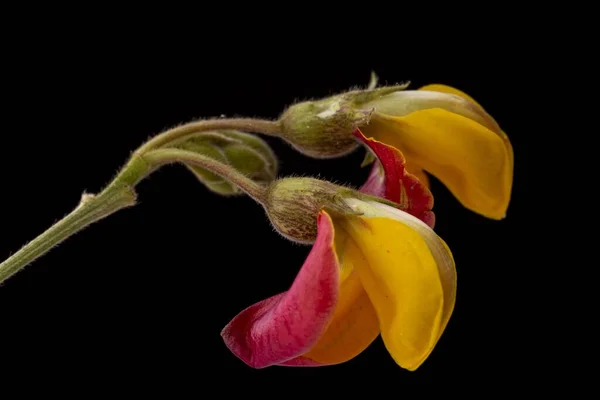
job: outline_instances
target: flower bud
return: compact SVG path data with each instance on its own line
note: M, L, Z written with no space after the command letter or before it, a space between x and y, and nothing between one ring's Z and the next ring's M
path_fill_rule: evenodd
M371 109L356 109L344 94L316 101L307 101L290 106L282 115L280 119L282 138L292 145L295 149L304 154L316 158L330 158L342 156L356 149L359 145L352 134L356 128L368 122L371 114Z
M304 244L313 243L317 235L317 217L319 212L324 209L333 214L357 214L342 200L347 197L359 197L363 195L351 189L328 182L312 178L302 177L293 178L284 178L273 182L268 189L264 208L274 228L285 237L292 241Z
M178 143L173 146L184 150L191 151L230 165L251 179L260 183L268 183L275 179L277 172L277 160L269 145L261 139L254 135L238 131L228 130L207 132ZM216 174L196 165L186 165L194 174L209 190L222 195L236 195L244 193L238 187Z
M316 158L331 158L343 156L354 150L359 146L353 134L356 129L369 123L374 107L363 106L363 104L389 93L405 89L407 84L382 88L352 91L319 100L302 102L289 107L282 115L280 119L281 132L282 138L303 154Z

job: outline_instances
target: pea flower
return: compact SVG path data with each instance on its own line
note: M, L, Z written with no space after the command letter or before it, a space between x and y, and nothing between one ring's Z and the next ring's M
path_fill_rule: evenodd
M510 141L494 119L470 96L452 87L434 84L422 87L417 90L397 91L379 96L361 106L374 109L370 123L362 128L365 135L399 149L407 159L406 168L428 186L428 179L424 170L439 178L464 206L492 219L504 219L510 199L513 179L514 157Z
M486 217L497 220L505 218L511 196L513 179L514 155L510 140L494 119L473 98L459 90L445 85L434 84L421 87L417 90L406 90L406 85L352 91L316 101L303 102L288 108L281 118L283 137L306 155L325 158L340 156L354 150L360 142L353 139L353 133L358 127L367 138L392 146L401 151L406 160L406 169L426 185L430 182L425 171L438 178L465 207Z
M453 311L456 293L456 271L452 254L442 239L432 230L433 218L431 193L412 175L406 172L401 153L395 149L362 136L363 142L372 148L385 174L373 173L359 192L341 190L331 183L303 178L283 180L279 189L276 184L270 194L280 200L265 208L275 227L285 236L297 239L307 232L307 242L312 228L309 221L314 220L316 235L311 251L288 291L270 297L247 308L234 317L221 333L227 347L246 364L254 368L273 366L319 366L343 363L360 354L380 335L391 356L401 368L414 371L427 359L444 331ZM402 210L359 195L362 193L373 193L389 199L399 199ZM312 206L316 213L307 212Z

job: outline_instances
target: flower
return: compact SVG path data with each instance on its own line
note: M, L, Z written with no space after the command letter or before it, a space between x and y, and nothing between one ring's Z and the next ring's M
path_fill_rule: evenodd
M317 366L343 363L361 354L380 333L388 352L400 367L414 371L427 359L445 329L453 310L456 292L456 270L450 250L428 225L404 211L376 202L347 198L345 203L363 215L337 216L321 211L317 219L318 232L316 242L289 290L248 307L231 320L221 333L228 348L250 367L262 368L274 365L293 366Z
M289 366L314 366L340 364L362 353L380 333L389 352L399 366L414 371L426 360L444 331L453 311L456 292L456 272L452 255L444 241L433 232L432 195L415 176L406 172L402 155L397 149L366 138L358 130L356 136L374 152L381 170L374 169L360 191L398 202L402 210L373 201L344 196L342 202L353 213L344 213L344 208L337 203L332 214L323 206L318 213L314 245L289 290L250 306L234 317L221 333L225 344L239 358L251 367L262 368L274 365ZM325 193L331 184L312 185ZM297 203L305 205L315 201L308 199ZM304 189L304 196L309 198L310 190ZM299 180L295 185L305 184Z
M392 146L401 151L406 158L406 169L428 186L428 178L423 171L427 171L440 180L466 208L492 219L504 219L510 201L513 179L514 155L510 140L497 123L473 98L456 89L445 85L433 84L414 90L390 91L386 88L376 89L366 95L359 107L374 110L369 123L359 127L367 137Z

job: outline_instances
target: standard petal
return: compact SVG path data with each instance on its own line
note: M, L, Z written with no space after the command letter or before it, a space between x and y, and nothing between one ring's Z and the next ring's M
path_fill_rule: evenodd
M471 102L480 108L486 115L487 113L484 109L477 101L467 94L455 88L446 85L440 84L430 84L419 88L418 90L425 91L430 91L446 93L458 96ZM499 128L496 130L492 130L496 133L502 138L509 154L509 158L511 163L511 170L514 163L514 154L511 142L505 132ZM489 118L493 118L489 115L488 113Z
M401 204L404 210L422 220L433 227L435 220L432 210L434 199L429 189L414 175L408 172L405 167L406 161L402 153L392 146L364 136L360 130L355 130L355 136L372 150L378 161L374 163L368 179L361 188L361 192L371 194Z
M510 155L501 137L477 122L457 114L440 109L429 109L414 112L404 117L392 117L375 113L369 125L363 128L366 135L373 136L376 140L396 147L412 162L438 178L466 208L492 219L504 219L511 197L513 170Z
M495 132L502 132L496 121L478 104L456 94L437 91L426 90L420 89L421 90L403 91L398 91L382 96L363 105L366 108L374 108L376 112L390 116L401 117L406 116L414 112L432 109L442 109L462 116L477 122L482 125Z
M341 264L340 285L340 293L334 314L326 330L317 343L302 357L283 363L289 366L310 366L339 364L348 361L362 352L376 339L380 332L377 315L366 292L363 288L357 271L360 263L364 264L366 261L354 241L349 239L340 227L336 226L336 250Z
M337 302L339 291L339 264L334 248L334 227L329 215L322 211L318 218L318 235L310 253L289 290L253 305L244 310L230 321L221 334L228 348L239 358L253 368L261 368L281 363L304 354L318 341L331 319Z
M364 288L376 310L380 323L382 337L386 347L394 359L400 366L409 370L415 370L427 359L443 332L453 310L456 293L456 272L453 258L447 246L425 223L410 215L390 207L379 209L378 205L356 201L359 210L364 212L363 217L347 217L345 225L347 232L355 242L367 261L365 264L358 264L357 270Z

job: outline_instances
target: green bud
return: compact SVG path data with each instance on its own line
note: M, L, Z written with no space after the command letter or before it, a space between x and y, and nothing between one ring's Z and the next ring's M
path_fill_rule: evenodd
M342 156L351 152L357 148L359 144L353 135L354 129L369 122L372 110L356 108L344 94L336 96L316 101L307 101L290 106L282 115L280 119L282 138L303 154L316 158L330 158Z
M343 156L355 150L359 145L354 135L355 130L369 123L374 108L364 104L387 94L405 89L408 84L375 88L376 82L370 84L369 89L352 91L319 100L302 102L291 106L280 116L281 137L301 153L316 158L331 158Z
M343 200L346 197L362 198L361 194L355 190L317 179L304 177L295 177L293 178L284 178L273 182L268 189L264 206L271 223L278 232L290 240L305 244L313 243L317 235L317 216L321 210L325 210L334 215L357 215Z
M230 165L254 181L266 185L276 178L277 172L277 159L268 144L261 139L254 135L238 131L228 130L205 132L199 135L174 144L170 146L184 150L191 151ZM209 190L222 195L238 195L243 193L238 187L214 173L196 165L185 165Z

